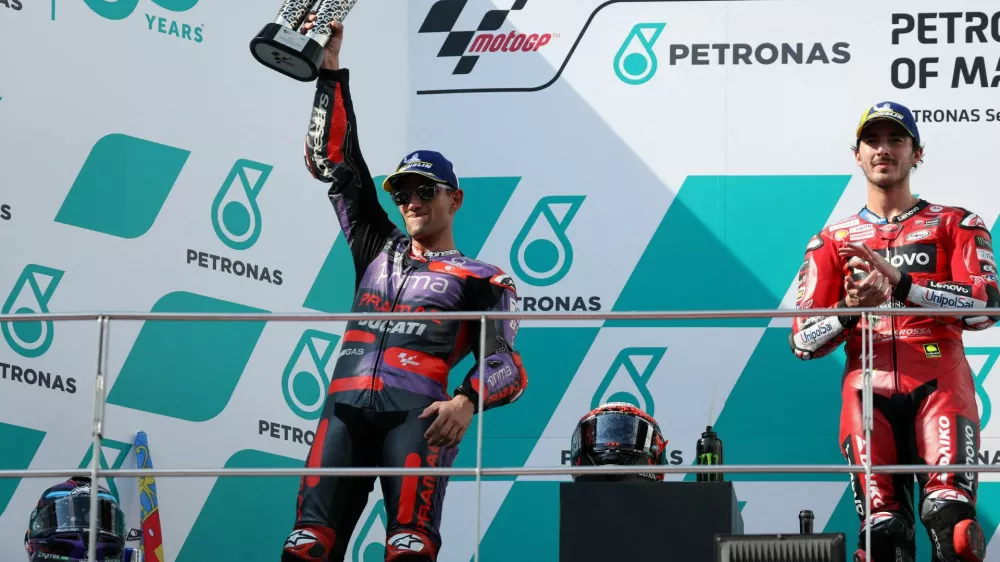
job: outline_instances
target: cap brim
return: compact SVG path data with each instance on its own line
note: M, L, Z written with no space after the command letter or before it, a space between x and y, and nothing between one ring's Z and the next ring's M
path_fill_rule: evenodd
M404 171L396 172L387 176L383 182L382 186L385 191L389 192L393 191L391 181L394 179L406 175L417 175L425 177L442 184L448 184L448 182L430 173L413 170L406 170Z
M887 121L896 124L910 135L911 137L916 138L913 132L901 121L893 117L885 115L879 115L866 120L860 124L856 131L856 138L859 140L863 131L869 125L878 121Z

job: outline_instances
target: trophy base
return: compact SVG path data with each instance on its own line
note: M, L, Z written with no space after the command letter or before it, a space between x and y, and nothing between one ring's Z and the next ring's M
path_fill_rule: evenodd
M250 43L250 50L255 59L263 65L292 78L304 82L317 80L324 53L324 47L314 40L288 27L275 23L268 23Z

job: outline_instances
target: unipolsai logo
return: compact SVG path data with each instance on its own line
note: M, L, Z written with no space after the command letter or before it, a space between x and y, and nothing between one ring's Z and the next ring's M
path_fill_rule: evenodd
M146 12L144 18L149 30L166 35L199 43L204 42L204 23L196 26L154 13ZM135 12L141 0L84 0L87 6L95 13L103 18L116 21L128 18ZM171 12L178 13L187 12L196 6L199 0L148 0L158 7Z
M586 199L585 195L554 195L541 198L532 210L512 244L509 257L512 269L520 281L535 287L550 287L566 277L573 265L574 257L573 246L567 234L567 230ZM600 298L596 296L566 295L548 294L539 296L522 294L517 297L522 311L597 311L601 309Z
M614 72L621 81L630 85L641 85L651 79L657 71L658 63L653 47L665 27L665 23L638 23L633 27L618 51L614 59Z
M621 350L613 361L606 374L591 399L591 409L609 402L623 402L630 403L653 417L655 409L654 400L648 388L649 381L667 350L667 347L629 347Z
M30 264L25 267L8 296L0 312L4 314L36 314L49 312L48 305L64 274L62 270L35 264ZM54 333L53 321L49 320L29 322L2 322L2 334L9 346L20 355L29 358L35 358L44 354L52 344Z
M314 420L320 417L325 402L335 363L334 355L339 339L337 335L310 329L303 333L284 369L281 380L282 392L288 407L297 415L306 420Z

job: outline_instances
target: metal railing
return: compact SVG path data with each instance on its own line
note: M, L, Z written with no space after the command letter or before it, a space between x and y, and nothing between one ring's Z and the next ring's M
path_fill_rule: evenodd
M864 474L869 488L864 491L866 497L865 536L866 550L870 549L872 474L880 473L1000 472L1000 465L872 465L871 460L871 433L873 429L873 391L872 384L874 333L870 328L872 316L1000 316L1000 308L961 309L941 308L859 308L850 309L851 316L861 316L861 358L863 369L862 412L866 449L862 465L760 465L673 466L509 467L487 468L482 467L484 392L478 395L476 467L401 468L379 467L366 468L230 469L101 469L99 463L104 425L110 332L111 321L310 321L343 322L354 320L459 320L480 322L479 357L485 357L487 320L603 320L651 320L761 318L785 318L845 315L845 309L710 311L592 312L570 313L486 312L384 312L332 314L310 313L268 314L156 313L78 313L0 314L0 322L73 321L96 321L98 325L98 344L92 432L93 444L91 467L87 469L46 469L0 470L0 478L33 478L77 475L90 477L95 486L100 477L166 476L175 477L210 476L404 476L409 475L476 476L476 540L474 560L479 562L481 535L481 497L483 476L662 473L667 474L710 473L799 473ZM89 525L89 560L96 560L97 526ZM480 382L485 380L485 361L478 361ZM92 514L97 513L97 493L90 495Z

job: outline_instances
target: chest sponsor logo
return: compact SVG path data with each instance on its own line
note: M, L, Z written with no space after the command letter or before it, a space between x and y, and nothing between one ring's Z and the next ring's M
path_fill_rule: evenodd
M862 224L848 229L848 232L852 234L869 231L874 229L874 224L865 223L867 224Z
M902 272L911 273L932 273L936 271L937 267L937 250L935 244L912 244L902 246L896 249L896 253L888 258L891 264Z
M849 240L853 242L854 241L859 241L873 238L875 236L875 232L872 228L872 230L868 230L860 233L851 234Z
M915 241L927 238L927 237L931 236L931 232L925 229L911 233L904 237L904 240L909 241Z
M860 224L860 220L856 218L850 220L833 225L828 228L828 232L832 232L840 229L844 229L856 226Z

